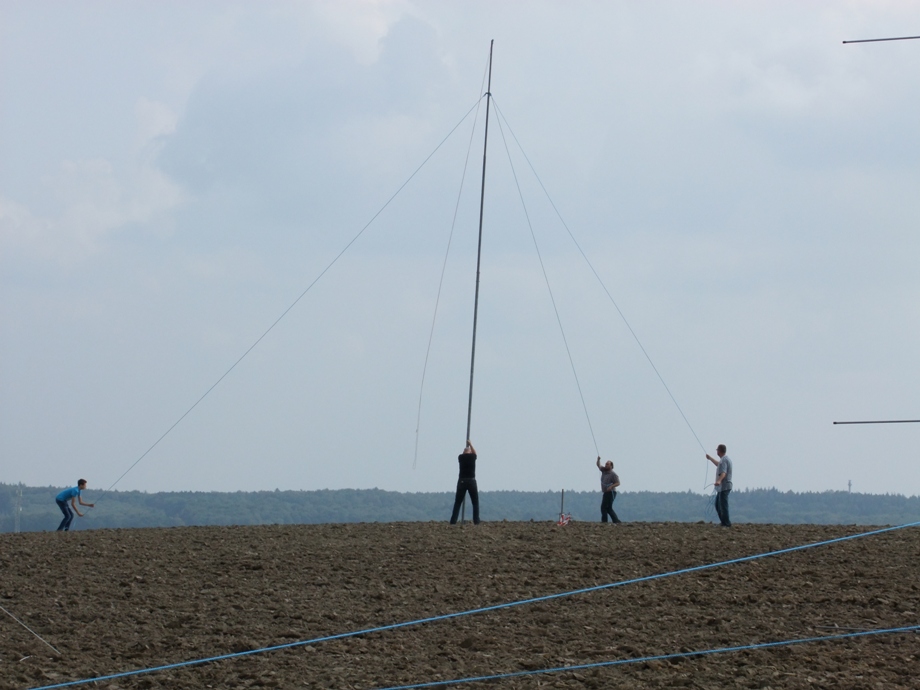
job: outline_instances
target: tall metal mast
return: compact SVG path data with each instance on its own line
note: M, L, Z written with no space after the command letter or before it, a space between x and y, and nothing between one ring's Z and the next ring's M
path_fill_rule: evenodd
M490 50L487 91L485 95L487 103L486 109L481 189L481 197L477 257L474 310L473 321L471 355L470 377L468 411L466 433L465 440L470 439L475 357L478 311L483 223L485 184L488 132L491 92L492 55L494 39L490 43Z

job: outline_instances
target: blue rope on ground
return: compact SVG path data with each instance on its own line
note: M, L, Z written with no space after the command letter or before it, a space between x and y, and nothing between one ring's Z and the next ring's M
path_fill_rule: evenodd
M424 624L556 599L675 576L764 558L895 531L920 525L920 521L797 546L698 566L601 585L527 599L382 626L299 641L239 652L231 653L108 675L37 687L31 690L48 690L174 669L302 646Z
M442 681L435 681L418 684L386 687L377 690L411 690L415 689L503 679L533 675L575 671L653 661L664 661L674 659L770 648L823 641L837 640L875 635L920 631L920 625L842 634L747 645L651 656L545 669L515 672Z

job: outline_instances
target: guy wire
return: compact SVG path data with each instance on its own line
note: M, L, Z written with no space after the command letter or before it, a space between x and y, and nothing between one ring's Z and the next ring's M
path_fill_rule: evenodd
M495 106L498 113L507 126L510 133L560 221L573 242L611 302L650 365L700 447L705 454L705 448L676 399L622 311L575 237L549 193L510 125L496 101ZM708 481L708 463L705 474Z
M573 374L585 414L590 433L594 444L596 454L600 457L600 453L588 410L569 345L565 333L561 319L538 244L510 153L502 124L503 115L495 119L498 123L503 142L526 220L534 245L557 321ZM499 112L496 105L496 112Z
M99 497L109 492L138 464L214 390L236 367L276 326L324 276L365 232L391 203L414 178L473 111L477 109L481 99L477 99L476 103L469 109L447 134L361 229L283 312L224 373L206 392L202 395L120 476Z
M6 609L0 605L0 609L20 625L55 652L59 656L63 657L62 653L41 637L19 619Z

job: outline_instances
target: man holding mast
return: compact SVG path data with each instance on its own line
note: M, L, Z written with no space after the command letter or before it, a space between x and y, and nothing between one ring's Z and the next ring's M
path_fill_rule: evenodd
M459 468L459 474L456 492L455 503L449 524L456 524L466 493L469 492L473 510L473 522L478 525L480 523L478 493L477 483L475 477L475 465L477 457L476 452L469 439L462 453L458 456Z

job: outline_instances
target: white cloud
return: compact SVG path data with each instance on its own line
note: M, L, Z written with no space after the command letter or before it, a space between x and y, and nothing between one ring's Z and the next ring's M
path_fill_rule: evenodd
M0 197L0 240L7 252L19 252L33 259L48 260L62 264L72 264L98 252L112 234L132 228L153 226L182 204L186 196L179 186L152 163L153 154L159 147L162 137L175 129L177 118L165 104L139 98L136 109L136 138L131 162L124 166L117 166L107 159L63 160L55 171L43 180L44 198L51 201L43 205L44 212L37 212L13 199Z
M32 259L45 259L64 264L77 262L99 251L106 239L114 233L136 226L144 226L155 222L164 214L178 207L185 198L179 187L157 169L143 164L121 175L108 160L64 161L57 172L45 180L46 191L57 203L58 213L39 216L23 205L9 199L0 199L0 231L6 251L21 252Z
M0 246L7 255L21 251L34 253L42 243L44 237L49 234L51 222L46 219L36 218L26 206L4 197L0 197ZM44 253L38 251L39 256Z
M143 98L138 99L135 108L135 112L137 123L137 133L138 147L142 148L149 143L174 132L178 121L178 116L167 104Z
M337 43L348 47L360 64L369 65L378 59L380 52L380 42L387 34L391 26L402 13L410 9L412 5L404 0L368 0L344 3L337 0L325 0L314 4L309 19L319 16L324 24L325 32Z

